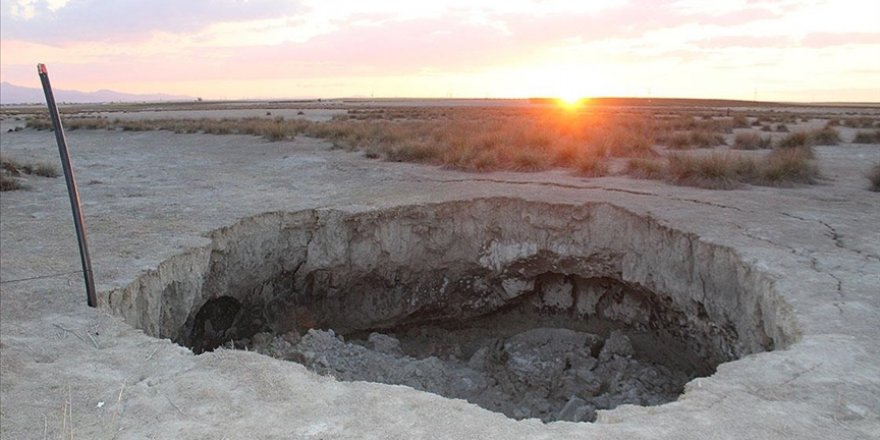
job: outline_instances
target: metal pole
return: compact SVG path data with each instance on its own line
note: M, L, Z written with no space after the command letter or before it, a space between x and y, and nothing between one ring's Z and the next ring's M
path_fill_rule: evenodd
M80 253L87 296L87 302L90 307L97 307L96 295L91 263L87 243L87 237L82 212L79 193L73 169L71 164L65 136L61 122L60 115L56 104L45 64L38 64L38 73L42 83L50 116L52 120L70 200Z

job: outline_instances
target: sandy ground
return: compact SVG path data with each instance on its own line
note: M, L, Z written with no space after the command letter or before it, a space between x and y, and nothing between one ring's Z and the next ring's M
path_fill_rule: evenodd
M2 193L0 232L0 437L11 440L36 438L215 439L607 438L612 439L880 439L880 194L866 191L865 171L880 159L880 146L846 144L818 148L819 165L829 180L820 185L788 189L752 188L730 191L710 191L618 177L582 180L565 172L467 174L411 164L385 163L329 148L329 143L310 139L272 143L248 136L178 135L166 132L129 133L76 131L69 134L87 222L99 292L124 286L167 258L208 240L202 234L253 214L321 207L355 210L501 195L554 203L607 202L732 249L754 268L770 276L789 305L802 333L799 341L783 350L753 355L720 366L715 375L691 381L679 401L655 407L625 406L599 414L598 423L516 421L469 404L400 386L339 382L313 374L300 365L246 352L221 350L197 356L170 341L151 338L103 310L86 308L64 180L28 177L29 190ZM25 130L0 136L3 154L16 159L58 160L52 133Z

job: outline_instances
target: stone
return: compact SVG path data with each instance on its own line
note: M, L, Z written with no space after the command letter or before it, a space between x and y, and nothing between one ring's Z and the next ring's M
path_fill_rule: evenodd
M368 337L368 342L376 352L394 355L403 355L403 352L401 348L400 341L394 337L379 333L373 332Z
M624 335L621 331L617 330L611 332L610 336L606 339L605 344L602 349L599 356L599 363L610 360L613 356L617 356L626 358L630 357L635 353L628 337Z

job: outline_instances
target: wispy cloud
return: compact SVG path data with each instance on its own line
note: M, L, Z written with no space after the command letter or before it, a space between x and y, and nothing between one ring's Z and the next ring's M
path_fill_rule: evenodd
M145 37L152 31L184 33L200 30L216 22L245 20L275 17L279 15L301 13L304 9L300 2L270 0L52 0L11 0L3 3L0 21L0 37L54 44L60 44L75 41L88 41Z
M324 93L357 94L368 88L395 94L442 96L450 89L520 95L541 94L567 87L590 93L624 94L651 88L679 96L749 97L758 83L791 91L832 89L845 82L855 90L875 90L868 75L850 73L856 70L880 70L880 34L875 30L880 3L851 0L606 0L575 2L564 0L453 0L422 2L394 0L148 0L3 0L0 21L0 77L15 83L34 82L33 63L47 62L76 88L117 87L136 92L162 91L210 96L215 89L227 97L308 95L307 85ZM816 62L820 57L833 63Z

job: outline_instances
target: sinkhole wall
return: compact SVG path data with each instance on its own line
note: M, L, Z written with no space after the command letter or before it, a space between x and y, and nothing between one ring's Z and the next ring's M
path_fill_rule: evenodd
M666 333L684 341L694 353L715 364L753 353L790 345L798 333L786 303L775 292L772 280L745 264L732 249L701 241L699 237L661 225L654 220L608 204L560 205L505 198L406 206L356 214L324 209L287 213L268 213L251 217L210 233L211 243L168 259L124 288L110 291L101 297L101 304L152 336L171 339L200 351L214 347L200 347L205 315L215 314L212 326L231 326L234 314L240 332L270 331L280 334L298 328L331 328L342 334L438 320L466 320L536 296L544 307L563 309L584 320L599 315L637 328ZM627 287L602 291L602 279L612 279Z

